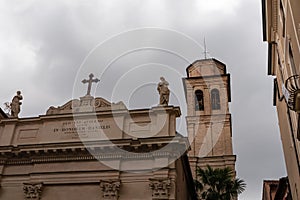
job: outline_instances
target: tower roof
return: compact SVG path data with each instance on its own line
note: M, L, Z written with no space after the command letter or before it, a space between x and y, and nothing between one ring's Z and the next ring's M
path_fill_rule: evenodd
M190 77L209 76L218 75L222 75L226 74L226 65L218 60L213 58L209 58L211 59L205 59L197 60L195 61L186 68L187 76Z

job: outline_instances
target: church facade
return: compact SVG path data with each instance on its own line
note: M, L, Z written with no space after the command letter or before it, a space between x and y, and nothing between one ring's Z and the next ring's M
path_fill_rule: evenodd
M78 200L87 199L91 200L108 199L130 200L147 199L196 199L196 195L187 155L189 144L187 139L176 132L176 118L181 115L179 107L167 106L160 106L149 109L133 110L127 110L123 103L112 104L104 99L87 95L79 99L72 100L59 107L50 107L45 115L29 118L2 118L0 122L0 199L7 200L39 200L67 199Z
M122 102L112 103L100 97L96 98L90 95L91 83L98 81L90 75L90 80L85 80L89 85L87 94L79 99L74 99L58 107L51 106L44 115L26 118L9 117L1 111L0 121L0 199L7 200L40 200L65 199L80 200L84 199L95 200L137 200L141 199L150 200L193 200L197 198L193 179L197 178L195 172L196 168L209 165L215 168L229 167L235 170L235 156L232 149L232 138L231 117L228 106L231 99L230 94L230 76L227 72L224 64L215 59L206 59L196 61L187 67L187 77L182 78L185 91L187 106L187 138L176 132L176 118L181 116L180 108L168 105L168 96L161 96L162 105L148 109L128 110ZM167 88L168 82L163 78L158 86Z

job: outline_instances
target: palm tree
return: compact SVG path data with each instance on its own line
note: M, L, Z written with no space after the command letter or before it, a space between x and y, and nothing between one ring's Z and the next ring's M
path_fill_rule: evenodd
M230 167L212 169L208 164L206 169L197 168L196 171L197 180L195 182L196 189L199 193L201 199L210 200L231 200L236 199L237 195L241 193L245 190L246 185L244 181L240 179L234 177L234 172Z

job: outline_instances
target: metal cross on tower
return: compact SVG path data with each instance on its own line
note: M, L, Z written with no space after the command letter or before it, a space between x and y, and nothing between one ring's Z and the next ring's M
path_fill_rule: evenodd
M209 52L207 50L206 41L204 36L204 53L203 53L206 60L207 58L207 54L209 54Z
M96 83L100 81L98 78L93 79L94 75L92 73L89 75L89 79L87 81L86 79L82 80L82 83L88 83L88 85L87 94L85 95L90 95L92 83L95 82Z

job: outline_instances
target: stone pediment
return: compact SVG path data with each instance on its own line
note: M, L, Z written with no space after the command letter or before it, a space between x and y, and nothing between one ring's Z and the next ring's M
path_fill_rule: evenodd
M6 118L8 118L7 114L0 108L0 120Z
M95 98L91 96L87 95L78 99L73 99L61 106L56 107L52 106L47 110L46 115L68 114L84 112L92 112L103 111L120 110L127 109L123 102L113 103L111 103L103 98L99 97Z

